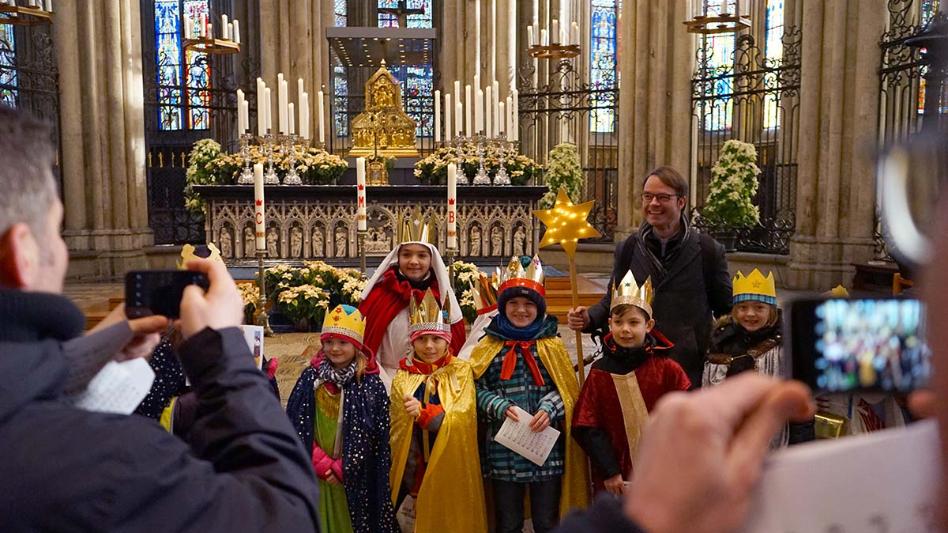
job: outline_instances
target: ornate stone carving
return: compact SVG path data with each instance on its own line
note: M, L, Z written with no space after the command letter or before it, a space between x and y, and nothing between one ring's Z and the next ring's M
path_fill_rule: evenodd
M364 111L355 117L351 122L353 145L350 156L365 156L377 153L397 157L417 157L415 142L416 123L402 109L401 87L396 79L388 70L383 60L382 66L367 81L365 85L366 102Z
M318 258L322 258L325 256L324 243L324 227L320 224L313 225L311 245L311 257Z
M255 241L254 230L252 226L246 225L243 232L243 256L246 258L251 258L255 256Z

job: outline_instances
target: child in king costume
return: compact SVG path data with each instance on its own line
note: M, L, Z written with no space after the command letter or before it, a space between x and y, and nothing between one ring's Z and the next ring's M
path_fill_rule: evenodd
M486 438L481 447L484 476L492 481L497 532L522 531L524 518L525 494L529 491L534 532L550 531L570 509L583 508L588 504L587 465L585 456L570 435L574 404L579 392L578 381L565 347L557 335L557 318L547 316L542 266L535 256L526 271L517 257L510 262L498 291L498 314L485 329L486 335L473 350L471 363L476 381L478 412L487 424ZM542 466L537 465L495 441L494 437L507 417L518 419L514 407L519 407L531 415L530 428L538 432L551 425L562 433Z
M349 305L339 305L326 315L320 338L322 345L316 356L300 376L288 400L287 413L308 450L312 450L313 469L319 480L321 531L332 533L362 532L367 533L398 531L389 495L389 475L391 460L389 446L389 399L378 374L379 370L372 353L362 345L364 322L360 312Z
M391 499L399 509L408 495L414 498L414 530L420 533L437 532L482 532L487 531L483 490L477 454L477 419L474 384L469 364L455 357L451 351L452 329L447 319L448 309L442 311L434 294L429 289L421 302L411 301L409 335L413 352L402 360L391 386L391 448L393 456L391 479Z
M591 459L593 481L597 492L604 490L617 495L622 494L625 481L629 481L642 429L651 410L660 397L669 392L690 390L692 384L681 366L666 354L674 345L655 329L651 305L653 290L650 277L639 287L632 272L628 272L612 292L609 323L610 331L602 340L602 357L594 362L577 401L573 419L573 435Z
M410 219L398 222L398 244L381 263L362 292L359 309L366 318L365 346L377 355L381 368L381 376L388 389L401 359L410 353L408 308L412 297L421 300L429 288L440 302L451 302L445 307L450 309L451 345L452 353L458 353L465 340L465 329L461 309L451 288L448 270L434 243L437 236L437 230L433 215L426 223L417 207Z

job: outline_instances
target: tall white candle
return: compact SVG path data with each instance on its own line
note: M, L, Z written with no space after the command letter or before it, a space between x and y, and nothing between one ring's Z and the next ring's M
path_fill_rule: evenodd
M256 250L261 251L266 251L265 214L263 163L256 163L253 168L254 170L254 214Z
M236 91L237 97L237 124L238 136L244 133L245 129L245 125L243 111L244 93L239 87Z
M310 131L310 107L308 95L304 90L301 96L300 125L300 134L303 139L307 140L311 138Z
M463 130L462 126L463 122L463 105L461 101L460 95L457 96L455 107L456 105L456 114L455 112L456 121L455 132L456 136L463 136Z
M288 124L288 129L287 134L291 135L295 134L294 120L295 114L295 108L294 103L289 103L288 106L287 118Z
M266 132L268 133L272 132L272 106L271 89L266 86L265 91L265 102L266 124Z
M502 128L500 122L500 116L498 112L498 107L497 105L500 97L499 84L498 80L494 79L492 83L492 96L489 103L492 115L492 123L494 126L494 130L495 136Z
M549 36L552 43L559 43L560 34L559 27L559 23L558 19L552 19L551 31Z
M207 23L206 28L206 32L205 37L208 39L214 39L213 24L211 23Z
M571 24L570 37L569 44L574 45L579 45L580 40L579 39L579 26L577 22L572 22Z
M492 87L488 85L485 91L485 106L486 106L484 118L485 132L488 137L494 137L494 132L493 128L494 124L493 119L493 114L490 105L492 98Z
M221 28L222 34L222 39L229 40L230 36L228 32L229 25L228 24L228 17L225 13L221 15L222 24Z
M467 84L465 87L465 101L464 105L465 121L465 134L469 137L473 135L472 124L473 101L471 84Z
M226 26L227 39L232 40L233 40L233 23L228 23L227 28Z
M497 127L498 129L498 136L501 136L509 140L506 118L507 116L505 112L506 107L504 102L498 102L498 116L501 117Z
M511 141L513 140L512 127L513 121L512 119L513 115L512 96L508 95L506 99L506 105L507 113L503 116L505 116L505 128L506 136L507 140Z
M266 134L266 86L262 79L258 77L257 80L257 125L258 135L262 137Z
M278 76L278 106L279 134L287 134L288 106L288 90L286 80L281 72Z
M454 80L454 94L457 102L461 102L461 96L462 94L461 89L460 80Z
M200 23L199 30L201 38L207 37L207 21L206 14L202 14L199 19Z
M52 7L53 0L45 0L45 9L48 13L53 11L53 5Z
M304 91L304 85L303 78L298 78L297 87L298 98L297 102L302 102L302 99Z
M447 248L453 250L457 249L457 165L453 162L448 164L447 171Z
M366 170L365 166L366 162L365 158L360 157L356 159L357 181L357 231L367 231L367 217L366 194Z
M728 0L722 0L720 1L719 14L723 15L728 12L727 9Z
M511 132L513 141L519 141L519 103L518 99L519 93L517 89L512 89L512 100L511 104L512 122Z
M434 103L434 142L437 143L441 140L441 90L435 90Z
M484 93L479 87L476 91L475 102L475 108L474 112L475 116L475 131L479 133L484 130Z
M540 41L541 46L549 46L547 30L545 29L541 29L540 32Z
M325 121L324 94L322 90L319 90L317 94L318 101L317 106L318 117L319 139L319 143L325 143Z
M245 131L241 132L242 133L247 132L245 133L250 133L249 122L249 103L246 99L242 103L242 109L244 120Z
M451 94L447 93L445 96L444 110L445 120L444 136L445 142L449 142L453 137L452 123L451 119L452 113Z
M240 43L239 20L235 19L232 24L233 24L233 34L232 38L235 43L239 45Z
M532 25L528 25L527 30L527 43L528 47L533 45L535 44L534 37L534 30Z

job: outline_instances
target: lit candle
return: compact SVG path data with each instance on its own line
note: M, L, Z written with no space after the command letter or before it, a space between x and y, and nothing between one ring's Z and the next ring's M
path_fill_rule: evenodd
M266 125L266 132L269 133L272 131L272 108L271 89L266 86L265 91L265 103Z
M473 104L472 89L470 84L465 84L465 107L464 111L465 115L465 132L468 137L473 136L472 125L472 114Z
M294 103L289 103L288 106L287 116L288 126L288 130L287 132L290 136L295 134L294 120L295 112L295 107Z
M507 127L506 120L507 116L505 112L506 107L504 102L498 102L498 116L505 120L498 122L497 126L498 130L498 136L501 136L508 140L509 140L509 136L507 134Z
M366 179L365 158L360 157L356 159L357 179L357 231L367 231L366 187Z
M484 118L484 128L485 134L489 137L493 137L493 131L492 111L490 108L490 104L492 100L492 87L488 85L485 91L485 97L484 101L486 106Z
M239 21L236 19L232 22L233 28L233 33L232 37L234 42L239 45L240 43Z
M228 30L229 26L228 21L228 17L225 13L221 15L222 24L221 28L222 34L222 38L227 41L230 37Z
M241 89L236 89L237 99L237 114L238 132L238 136L244 133L246 128L245 123L245 118L243 113L244 93Z
M445 134L444 137L446 142L448 142L452 139L453 135L451 119L452 114L451 95L450 93L445 94L445 102L444 106L445 114L445 126L444 130Z
M437 143L441 141L441 91L436 89L434 99L434 142Z
M254 213L256 249L259 251L266 251L265 218L264 183L264 171L262 162L254 164Z
M448 164L447 169L447 248L451 250L457 249L457 165L453 162Z
M319 143L325 143L325 123L324 100L324 94L322 90L319 90L317 95L318 101L317 105L319 134Z
M266 87L261 77L257 77L257 89L256 93L257 99L257 109L258 135L262 137L266 134Z
M559 27L559 23L558 19L552 19L552 25L551 30L549 36L553 43L558 43L560 35Z

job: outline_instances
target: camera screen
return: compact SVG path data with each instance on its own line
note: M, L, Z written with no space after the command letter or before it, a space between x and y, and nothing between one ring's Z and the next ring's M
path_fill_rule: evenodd
M841 392L859 389L875 389L889 391L909 391L926 385L931 372L930 351L925 340L925 307L919 300L902 299L831 299L816 305L814 328L816 385L821 390Z

